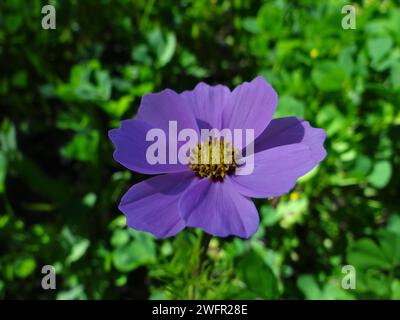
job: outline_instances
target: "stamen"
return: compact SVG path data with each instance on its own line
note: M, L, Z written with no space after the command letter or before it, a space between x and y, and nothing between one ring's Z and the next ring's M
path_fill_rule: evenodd
M191 169L195 172L195 174L201 178L208 178L215 181L222 181L226 175L231 175L237 166L237 162L238 150L235 150L230 142L216 137L209 138L206 142L198 144L198 145L190 150L189 165Z

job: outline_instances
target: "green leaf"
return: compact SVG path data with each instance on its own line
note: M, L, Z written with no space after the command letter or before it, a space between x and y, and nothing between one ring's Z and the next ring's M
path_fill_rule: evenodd
M292 116L297 117L304 118L304 103L301 101L291 96L287 95L283 95L279 100L278 104L277 111L274 116L275 118Z
M133 101L133 97L128 95L124 96L123 96L118 100L112 100L105 103L102 107L105 111L111 115L115 116L116 118L120 118L129 108L132 101Z
M388 221L387 230L392 231L390 232L397 233L399 236L400 234L400 215L398 214L394 214L390 216Z
M393 268L400 264L400 235L396 233L386 230L379 230L378 233L378 237L379 243L383 253L386 257L387 261L391 263Z
M155 248L154 241L152 237L146 233L140 232L136 232L134 240L124 245L117 247L113 252L113 262L115 267L120 271L124 272L128 272L133 270L140 266L149 264L154 263L156 259L155 252Z
M372 60L372 64L374 65L381 61L388 54L392 48L393 44L393 40L389 37L380 37L382 38L377 38L369 39L367 42L367 46L368 52Z
M392 65L390 73L390 77L392 85L395 89L399 89L400 87L400 62L397 62Z
M70 159L75 159L81 161L95 161L97 157L97 150L99 142L100 137L99 136L99 131L91 130L76 134L70 142L63 148L62 147L61 153L66 157Z
M266 205L262 205L260 209L260 213L262 217L261 223L266 226L271 226L277 223L282 218L280 214L278 214L278 211L270 205L268 204L264 204Z
M112 237L111 238L111 244L116 247L122 246L126 244L129 240L129 233L126 231L128 230L120 229L116 229L113 233Z
M347 71L341 66L337 63L333 61L324 61L317 64L313 69L311 75L313 81L317 88L318 88L322 91L328 92L337 91L343 87L348 75Z
M343 114L338 110L337 106L332 104L328 104L321 108L316 116L317 125L327 130L328 136L330 136L341 133L346 126L347 122Z
M4 27L11 33L15 33L19 30L22 25L24 21L24 16L21 14L8 14L7 16L6 14L2 20L4 19Z
M83 197L82 202L85 205L90 208L92 208L95 204L97 199L97 195L96 194L91 192L92 193L88 193Z
M352 171L352 175L357 177L361 179L365 179L371 169L372 165L372 160L367 156L362 154L358 154L353 166Z
M380 272L375 269L366 269L362 273L358 272L357 277L358 286L357 290L364 292L372 292L376 296L380 298L389 298L390 294L390 279L382 272Z
M36 262L32 257L27 257L17 261L15 264L15 273L17 277L21 278L25 278L32 274L36 267Z
M278 293L278 285L277 280L272 270L260 256L254 251L250 251L242 257L239 260L237 267L238 272L241 278L246 284L248 289L257 296L266 299L271 299L276 297Z
M243 19L243 29L251 33L257 34L260 30L257 20L255 17L247 17Z
M400 300L400 280L396 279L392 282L391 287L392 296L391 299L396 300Z
M77 285L69 290L61 291L62 292L58 293L57 298L59 300L72 300L79 299L83 293L84 292L83 287L82 285Z
M351 292L352 291L343 289L339 284L339 283L336 284L328 282L323 286L321 299L326 300L349 300L354 299L354 296L352 296Z
M26 78L28 77L26 72L22 70L20 70L13 76L12 81L13 85L19 88L23 88L26 87L28 79Z
M71 252L66 259L66 263L70 264L78 260L83 257L89 247L90 243L88 239L82 239L77 243L73 245Z
M70 78L68 83L62 83L57 85L54 90L56 96L65 101L75 101L86 102L88 101L101 103L108 100L111 95L111 91L112 87L110 75L108 70L102 70L100 64L97 60L93 60L87 63L73 66L70 73Z
M297 286L302 292L306 298L307 299L315 300L320 299L321 299L322 295L322 292L318 284L312 275L307 274L305 275L300 275L297 280Z
M12 123L8 118L4 119L1 126L0 139L0 147L1 149L7 157L11 156L12 154L16 152L18 148L17 149L16 131L14 123Z
M158 27L153 30L149 32L147 36L148 42L152 50L155 54L157 59L157 66L160 68L166 65L172 58L175 52L176 46L176 37L174 33L170 32L165 33Z
M143 44L142 44L135 46L132 51L132 59L144 65L151 65L152 63L152 59L150 56L149 51L147 46Z
M347 253L347 261L351 264L360 269L375 268L382 269L380 268L390 269L392 265L387 259L382 251L375 242L370 239L365 238L357 241L348 248Z
M165 66L172 58L174 54L176 47L176 37L174 33L170 32L166 34L166 41L165 45L162 50L159 54L158 61L158 66L161 67Z
M375 163L373 169L371 173L368 177L367 179L370 184L375 187L381 189L379 188L384 188L389 182L391 178L392 174L392 166L390 162L385 160L383 160Z

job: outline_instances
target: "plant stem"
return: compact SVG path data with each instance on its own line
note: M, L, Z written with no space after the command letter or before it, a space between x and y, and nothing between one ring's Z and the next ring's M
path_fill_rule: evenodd
M194 276L195 280L201 273L204 269L205 264L207 256L207 253L212 236L206 233L203 233L200 246L199 261L198 266L194 274ZM192 287L191 295L191 299L194 300L196 297L196 286L195 283Z

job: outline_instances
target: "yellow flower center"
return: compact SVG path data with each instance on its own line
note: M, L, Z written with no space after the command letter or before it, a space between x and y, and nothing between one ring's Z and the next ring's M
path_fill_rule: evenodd
M238 150L235 150L230 142L214 137L215 138L210 138L205 142L198 144L197 146L190 149L189 167L195 172L195 174L201 178L208 178L217 181L222 181L226 175L232 174L237 166L237 162Z

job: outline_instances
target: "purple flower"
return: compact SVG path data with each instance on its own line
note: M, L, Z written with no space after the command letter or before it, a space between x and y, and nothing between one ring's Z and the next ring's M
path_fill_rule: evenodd
M223 85L211 86L201 82L191 91L186 91L180 94L168 89L158 93L143 96L136 119L122 121L120 128L110 130L109 136L115 146L114 159L127 168L145 174L158 174L156 176L132 186L122 198L119 208L126 216L128 226L135 229L149 232L160 238L174 236L186 227L198 227L208 233L222 237L233 235L248 238L257 231L259 224L259 215L251 198L266 198L280 196L290 191L296 183L297 179L315 167L327 155L323 145L326 135L324 130L312 127L304 120L293 117L272 119L277 103L277 95L272 86L265 81L263 77L258 77L250 82L245 82L231 91ZM239 175L229 166L217 175L207 165L201 166L165 163L151 164L146 160L146 150L154 142L146 141L147 131L157 127L168 133L169 121L176 121L178 130L188 128L198 131L205 128L226 129L254 129L254 169L251 175Z

